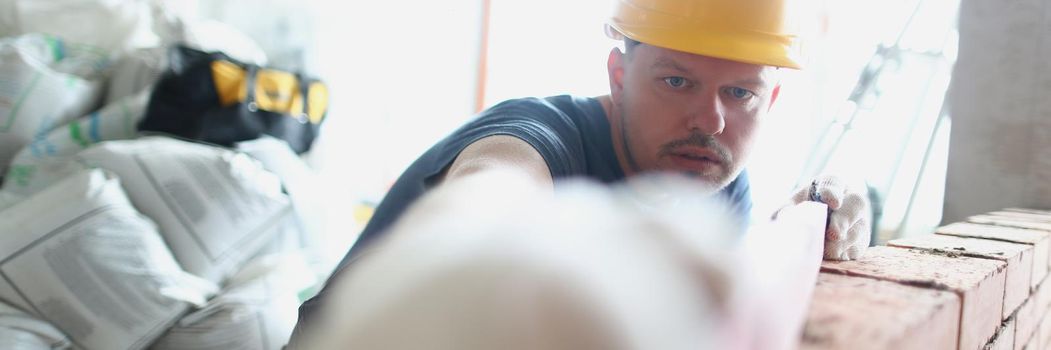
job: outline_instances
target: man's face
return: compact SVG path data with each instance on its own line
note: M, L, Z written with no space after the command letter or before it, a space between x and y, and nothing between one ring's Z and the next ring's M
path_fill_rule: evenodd
M677 172L697 178L717 188L725 187L740 173L753 145L753 135L777 94L776 68L725 60L666 49L640 43L627 55L616 49L611 53L609 63L612 102L610 120L614 143L618 158L627 174L657 171Z

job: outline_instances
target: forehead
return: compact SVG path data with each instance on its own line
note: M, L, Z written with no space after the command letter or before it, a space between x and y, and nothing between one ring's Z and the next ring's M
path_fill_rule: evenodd
M635 68L664 73L669 72L677 72L689 76L722 77L734 80L746 80L765 85L774 85L779 79L779 70L775 67L740 62L683 52L644 44L640 44L634 48L630 62Z

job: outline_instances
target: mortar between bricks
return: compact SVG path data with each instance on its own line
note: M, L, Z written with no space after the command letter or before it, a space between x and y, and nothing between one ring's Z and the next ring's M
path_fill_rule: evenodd
M989 342L983 348L983 350L1011 350L1015 348L1015 321L1013 318L1009 318L1003 321L998 331Z

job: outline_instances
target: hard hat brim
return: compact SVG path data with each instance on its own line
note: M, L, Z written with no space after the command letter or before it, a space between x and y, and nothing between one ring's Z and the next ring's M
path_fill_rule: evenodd
M799 54L792 51L800 44L793 42L793 38L763 33L704 31L683 32L674 28L649 26L634 26L612 21L606 27L607 36L616 39L617 34L642 43L682 52L746 63L786 68L799 69L803 68ZM770 45L774 41L778 45Z

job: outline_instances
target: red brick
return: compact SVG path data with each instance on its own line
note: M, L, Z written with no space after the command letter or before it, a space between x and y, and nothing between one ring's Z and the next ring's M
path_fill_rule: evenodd
M1015 341L1014 337L1015 331L1015 324L1014 319L1005 320L999 330L991 341L985 346L983 350L1013 350L1015 346Z
M976 238L990 239L1011 242L1029 244L1034 245L1034 263L1039 265L1039 261L1047 261L1051 264L1051 254L1049 254L1049 236L1047 232L1035 230L994 226L970 223L956 223L938 228L935 232L937 234ZM1033 278L1038 281L1042 281L1047 274L1047 269L1033 270Z
M1015 323L1015 349L1019 350L1025 347L1025 345L1029 344L1039 324L1041 318L1037 317L1037 303L1036 298L1030 298L1020 307L1014 317Z
M1008 211L997 211L986 213L988 215L1009 218L1019 220L1035 222L1040 223L1051 223L1051 214L1042 214L1022 212L1012 211Z
M1045 317L1041 322L1038 334L1039 341L1041 345L1051 344L1051 317Z
M1048 312L1051 307L1051 285L1046 278L1045 280L1036 290L1030 298L1036 300L1036 316L1041 319L1047 317Z
M957 349L960 309L960 297L951 292L907 286L901 284L864 277L856 277L827 273L820 273L814 292L799 349Z
M882 246L868 249L860 259L852 261L826 261L822 263L822 271L857 276L864 276L932 289L950 290L961 296L961 322L959 344L961 349L979 349L987 343L1000 326L1003 303L1006 264L1000 261L966 257L952 257L928 253L918 250Z
M968 217L967 221L974 223L993 225L1007 227L1029 229L1051 232L1051 223L1046 222L1008 216L992 215L984 214Z
M949 255L958 255L1003 261L1007 264L1003 311L1000 318L1007 319L1029 297L1031 288L1037 285L1031 278L1033 269L1033 246L1025 244L942 235L930 234L890 241L887 245L908 248L918 248ZM1046 271L1046 266L1041 265Z
M1042 215L1051 216L1051 210L1045 210L1025 208L1006 208L1002 210L1005 211L1024 213L1028 213Z
M1039 350L1043 349L1041 348L1039 340L1037 336L1031 336L1030 338L1023 347L1019 348L1016 341L1016 349L1033 350Z

